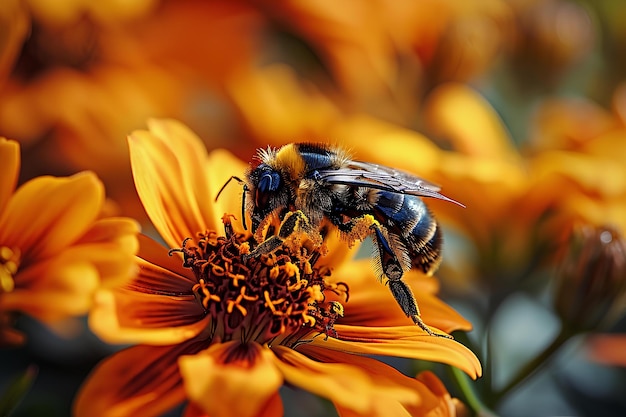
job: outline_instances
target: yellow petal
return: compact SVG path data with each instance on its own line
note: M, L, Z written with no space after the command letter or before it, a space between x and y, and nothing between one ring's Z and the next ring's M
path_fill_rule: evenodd
M24 41L29 36L30 22L26 6L20 0L5 0L0 9L0 26L1 30L0 37L0 87L4 84L6 78L14 68L15 62L20 55Z
M66 178L39 177L28 182L18 189L8 203L0 218L0 241L7 245L22 249L22 258L44 257L59 251L80 237L97 217L104 200L104 192L102 184L94 174L87 172Z
M123 297L124 290L115 291L99 290L95 297L94 305L89 315L89 327L103 340L112 344L134 344L141 343L153 345L169 345L181 343L194 337L210 326L210 316L203 317L198 314L199 304L193 297L175 297L167 302L167 297L162 295L152 295L153 300L149 303L143 299L151 296L138 294ZM178 314L183 314L187 320L182 320ZM143 324L142 319L148 322ZM177 314L173 316L168 313ZM124 311L124 307L129 310ZM187 317L189 313L191 318Z
M144 417L157 417L185 400L185 394L178 368L177 360L180 355L194 353L198 350L193 341L186 344L163 347L137 346L120 351L102 362L94 369L78 393L73 409L75 417L132 417L140 415Z
M0 184L0 213L2 213L7 203L15 188L19 174L20 164L20 148L18 142L5 139L0 137L0 165L1 169Z
M190 269L183 267L183 257L177 252L170 254L169 250L149 237L144 235L138 235L138 239L140 246L138 254L139 261L142 269L142 273L138 278L136 285L143 286L161 291L184 292L191 288L197 281Z
M247 417L256 417L265 409L269 401L277 392L283 381L282 377L275 364L275 360L271 351L254 343L242 346L238 341L214 345L201 353L191 356L184 356L179 359L180 370L189 399L212 417L228 417L232 416ZM236 352L240 349L245 349L246 360L234 359L226 363L224 358L230 355L236 358Z
M337 323L366 326L405 326L413 322L404 314L386 286L380 284L375 277L369 260L364 259L344 264L333 273L332 277L335 282L346 282L350 290L349 302L344 305L345 315ZM434 295L438 288L437 282L433 277L429 277L414 271L409 271L403 278L412 288L425 323L449 333L455 330L471 330L471 324L452 308Z
M429 371L423 371L415 378L419 381L423 383L438 397L439 401L436 410L431 411L432 417L439 416L446 416L455 417L457 410L457 403L459 408L463 406L462 404L458 404L458 402L453 400L444 385L435 374Z
M45 322L53 322L71 316L85 315L91 306L93 294L99 285L99 275L95 267L88 262L72 259L63 255L46 262L40 262L19 272L15 279L16 287L14 291L4 294L0 301L0 309L12 311L22 311Z
M414 131L367 116L357 116L350 118L344 119L334 127L329 136L345 145L352 153L355 159L382 164L416 174L428 179L440 163L440 156L442 152L426 137Z
M166 120L162 121L152 120L150 124L151 131L136 131L129 136L129 147L132 170L136 188L145 209L153 224L170 247L178 247L186 237L194 236L196 232L216 227L208 223L213 216L211 212L212 202L208 195L209 185L204 173L207 162L207 153L200 139L178 122Z
M408 405L415 405L420 403L420 397L414 390L404 386L392 384L379 384L374 377L369 375L358 367L343 363L326 363L314 361L295 351L281 346L272 348L280 360L276 363L287 382L313 393L332 400L340 406L350 409L362 415L370 415L377 408L376 403L396 402Z
M441 85L431 93L427 103L426 114L427 121L435 134L451 141L454 149L464 154L478 157L495 158L506 160L518 160L519 156L502 121L489 103L475 91L462 84L449 83Z
M84 236L72 246L64 251L64 255L74 259L81 259L89 262L96 267L100 276L101 283L106 286L116 286L125 283L137 274L138 269L134 255L138 249L137 235L139 227L136 221L126 218L109 218L96 221Z
M430 388L419 381L407 376L390 366L375 359L343 352L329 351L319 346L303 345L298 350L318 361L329 363L342 363L351 365L366 372L376 383L380 387L396 386L408 388L419 396L419 400L414 404L408 404L396 401L379 394L380 390L378 389L371 393L374 410L367 414L384 416L409 415L414 416L423 415L438 406L438 400ZM341 415L362 415L336 403Z
M459 368L473 378L480 376L482 372L480 363L474 354L467 348L454 340L442 337L430 336L416 326L404 327L368 327L346 326L336 324L335 327L340 339L329 338L325 341L322 337L314 339L310 344L328 349L358 354L392 356L410 358L445 363Z
M237 220L232 222L236 231L243 231L242 207L243 187L234 181L228 184L221 193L217 202L215 199L219 191L232 176L244 179L248 164L243 162L228 151L222 149L218 149L210 152L205 169L206 175L210 181L210 186L205 192L209 200L208 204L213 207L212 214L213 215L212 222L215 226L215 232L222 234L223 230L222 216L225 214L231 214L235 216ZM252 224L248 218L247 225Z

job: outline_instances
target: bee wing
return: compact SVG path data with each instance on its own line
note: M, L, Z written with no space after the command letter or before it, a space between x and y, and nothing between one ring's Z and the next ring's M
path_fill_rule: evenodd
M332 184L342 184L351 186L372 188L387 191L424 197L431 197L451 202L463 207L464 205L439 193L440 187L421 178L403 171L381 165L356 161L350 161L345 168L321 170L317 171L318 178Z

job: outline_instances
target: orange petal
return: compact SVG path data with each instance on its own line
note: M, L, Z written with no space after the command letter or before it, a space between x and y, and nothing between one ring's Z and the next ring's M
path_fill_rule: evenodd
M333 273L332 278L337 282L343 281L348 284L350 291L349 301L344 305L345 315L337 323L367 326L404 326L413 322L402 311L386 286L380 284L375 277L369 260L359 260L344 264ZM471 330L471 324L452 308L434 295L438 288L438 283L435 278L426 276L416 271L410 271L403 277L411 286L421 311L423 320L428 324L443 330L448 333L455 330Z
M420 403L420 398L417 392L404 386L393 384L379 384L377 380L357 366L344 363L327 363L314 361L295 351L282 346L272 348L280 360L277 365L287 381L292 384L315 394L329 399L341 406L363 415L377 415L372 413L377 409L376 404L381 402L385 403L396 402L407 405L416 405Z
M385 401L381 397L374 405L376 411L367 415L379 415L383 416L392 415L423 415L438 406L438 399L428 386L419 381L405 375L388 365L377 360L359 355L354 355L343 352L330 351L310 344L301 346L298 350L319 361L329 363L343 363L352 365L366 372L380 386L399 386L408 388L419 395L419 400L416 404L410 405L392 401ZM351 410L339 406L340 415L360 415Z
M442 337L430 336L416 326L400 327L368 327L346 326L335 324L335 328L341 340L330 338L326 340L322 338L315 338L310 344L328 349L359 354L403 357L445 363L459 368L473 378L480 376L482 372L480 363L474 354L467 348L454 340Z
M435 144L423 135L409 129L402 128L395 124L382 121L369 116L358 116L347 119L343 118L328 135L343 144L354 154L355 159L382 164L414 173L428 179L440 163L440 157L442 153ZM383 142L386 146L372 146Z
M131 284L132 288L140 292L153 293L176 294L192 294L192 287L198 282L190 269L183 267L183 260L179 253L175 252L171 254L167 249L147 236L139 235L138 238L140 245L138 256L138 261L140 268L140 273Z
M255 417L282 417L284 414L282 400L278 392L277 392L269 399L266 405ZM207 413L202 410L199 406L193 403L189 403L184 412L183 417L208 417Z
M207 152L199 138L180 123L169 120L150 120L150 131L135 131L128 138L132 170L136 189L147 213L156 228L170 247L178 247L186 237L194 236L196 233L217 226L207 223L213 218L211 210L212 202L208 195L209 185L204 173L207 162Z
M169 295L142 293L137 291L124 289L118 289L111 292L115 298L117 316L123 327L152 328L158 328L188 326L200 321L205 317L206 313L200 302L192 295Z
M18 142L1 138L0 139L0 164L2 174L0 177L0 213L3 213L6 205L16 186L20 167L20 147Z
M4 84L7 78L15 68L16 61L20 56L24 42L29 37L31 25L29 13L30 11L20 0L5 0L0 9L0 27L2 27L2 36L0 36L0 85Z
M181 355L194 353L203 348L205 342L190 341L183 344L163 347L145 346L136 346L118 352L98 365L92 372L78 393L74 406L74 416L79 417L89 417L94 416L109 417L158 416L185 400L185 393L178 367L177 360Z
M462 407L463 405L454 400L448 392L444 385L435 374L429 371L423 371L415 378L419 381L425 384L439 399L439 403L436 410L433 412L433 416L449 416L453 417L457 416L456 409L457 411L457 406Z
M626 367L626 355L623 353L626 352L626 335L621 334L617 335L601 335L593 336L590 341L589 349L592 359L605 364Z
M81 236L96 218L104 202L104 190L102 184L93 173L86 172L65 178L39 177L27 182L18 189L8 203L4 212L0 218L0 239L5 245L22 248L22 260L48 256L67 246Z
M80 259L76 260L68 256L58 256L46 261L37 263L32 266L19 271L15 279L16 288L11 292L4 294L0 301L0 308L11 311L21 311L49 323L71 316L84 315L91 306L93 294L99 285L99 274L95 267L90 263Z
M114 291L101 290L96 295L93 307L89 316L89 324L92 331L105 341L112 344L144 343L154 345L169 345L183 342L198 335L202 331L207 329L210 323L210 316L203 317L204 313L200 305L192 296L182 297L171 297L153 294L144 294L122 290Z
M218 149L210 152L205 169L206 175L210 181L210 187L204 191L210 200L208 204L213 207L211 219L217 233L222 234L223 229L222 222L222 218L224 214L231 214L235 216L237 220L232 223L237 231L243 232L242 205L242 199L243 187L234 181L225 187L216 202L215 199L219 191L233 175L243 179L248 165L237 158L228 151L222 149ZM250 225L250 220L247 220L247 224Z
M274 398L283 381L282 377L276 367L274 356L270 350L253 343L244 346L237 341L213 345L208 349L196 355L190 356L184 356L179 359L180 370L183 377L185 388L190 400L198 406L211 417L227 417L231 416L254 417L262 415L273 416L279 416ZM230 357L235 358L241 349L245 349L246 358L226 360ZM266 413L268 406L271 410Z
M195 284L196 282L195 278L192 278L190 269L183 266L183 258L177 251L170 254L170 250L153 239L145 235L138 235L137 238L139 241L139 252L137 256L145 261L146 264L151 264L171 273L179 276L190 283ZM175 247L179 248L180 246Z
M465 154L479 157L494 158L509 160L518 160L519 156L502 121L490 104L474 90L462 84L449 83L439 86L429 97L426 110L426 117L434 133L451 141L455 149Z
M121 247L125 251L134 254L138 248L138 243L136 237L140 229L138 222L129 218L121 218L111 217L97 220L90 228L77 242L78 244L87 243L98 243L102 242L106 243L113 242Z
M89 262L97 268L102 284L109 287L120 285L126 282L136 275L138 269L134 255L138 249L137 235L139 227L136 221L126 218L108 218L96 221L85 235L72 246L64 251L64 255L74 259L81 259Z

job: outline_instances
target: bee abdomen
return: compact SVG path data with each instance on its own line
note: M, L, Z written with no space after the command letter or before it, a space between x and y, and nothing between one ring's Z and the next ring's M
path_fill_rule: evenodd
M422 246L414 245L407 245L409 249L409 254L412 263L412 267L420 270L429 275L435 272L442 260L441 253L442 241L442 235L439 228L435 222L434 224L435 229L431 238L426 241Z
M436 220L422 200L417 196L381 191L378 195L376 206L386 218L386 224L392 231L397 231L404 241L413 267L421 270L426 273L432 273L438 266L441 260L441 250L442 238Z

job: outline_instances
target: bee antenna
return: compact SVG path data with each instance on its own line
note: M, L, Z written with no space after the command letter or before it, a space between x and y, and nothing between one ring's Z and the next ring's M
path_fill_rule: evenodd
M224 184L220 189L215 197L215 201L217 201L219 197L228 184L233 180L237 181L243 188L244 192L242 198L242 219L244 230L247 230L246 218L245 213L245 201L246 193L248 190L247 184L240 178L236 176L231 176Z
M228 184L233 180L235 180L241 185L245 185L245 182L238 177L236 176L231 176L224 184L220 189L217 194L215 198L215 201L217 201L219 197Z

